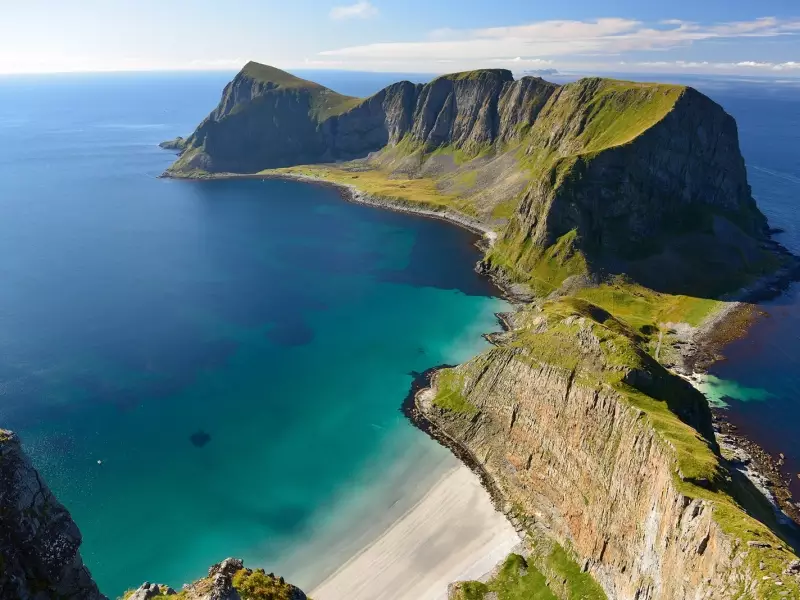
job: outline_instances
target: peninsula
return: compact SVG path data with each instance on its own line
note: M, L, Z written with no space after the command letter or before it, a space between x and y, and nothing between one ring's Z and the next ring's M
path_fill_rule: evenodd
M348 199L450 219L485 234L485 254L477 268L497 281L517 303L504 333L491 336L494 347L459 367L437 370L406 408L411 418L479 472L495 501L524 537L524 548L508 557L486 580L456 583L448 592L454 600L525 598L657 600L775 599L800 597L800 562L777 509L736 469L717 441L706 399L679 375L691 367L689 351L712 326L721 323L738 291L785 277L797 269L796 260L770 239L766 221L751 195L734 120L716 103L690 87L590 78L560 86L535 77L514 78L507 70L483 70L440 76L426 85L398 82L365 99L351 98L274 68L250 62L225 88L220 103L190 136L162 144L181 154L164 176L176 178L269 177L301 179L340 186ZM0 542L3 557L22 552L39 557L42 569L28 573L25 561L3 562L0 590L13 582L35 599L37 586L58 591L66 580L73 598L99 598L79 559L79 533L68 529L69 548L53 567L41 545L51 543L42 535L15 535ZM207 578L180 592L185 598L302 599L302 592L279 579L228 560L212 568ZM171 589L146 584L128 596L140 600L175 595ZM34 502L35 531L51 531L51 512ZM2 447L23 462L15 437L3 434ZM20 499L9 508L28 515ZM59 512L60 527L70 519ZM36 479L27 466L27 483Z

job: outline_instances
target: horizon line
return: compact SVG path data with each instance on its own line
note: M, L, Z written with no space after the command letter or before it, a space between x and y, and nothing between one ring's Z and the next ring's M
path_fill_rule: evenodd
M800 73L778 72L749 73L731 72L701 72L674 70L665 71L631 70L558 69L554 68L552 73L546 73L541 69L518 70L504 67L495 67L510 71L518 76L535 75L543 77L579 76L583 77L617 75L678 76L747 79L767 79L776 81L789 80L800 82ZM58 75L97 75L167 73L195 74L208 73L239 73L247 62L259 62L257 61L247 61L240 67L209 67L197 68L187 67L165 68L156 67L148 68L77 69L46 71L0 71L0 77ZM292 67L274 67L287 71L322 71L379 74L405 74L438 76L452 73L491 69L491 67L481 67L454 71L376 70L340 67L335 68L309 65Z

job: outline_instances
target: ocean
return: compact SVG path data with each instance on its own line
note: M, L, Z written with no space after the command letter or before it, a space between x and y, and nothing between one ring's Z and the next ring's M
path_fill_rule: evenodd
M722 407L726 418L738 427L740 433L756 441L776 459L782 452L785 456L784 473L790 480L795 501L800 502L800 333L800 285L794 284L780 297L759 304L760 315L745 337L728 344L722 351L725 359L713 365L709 372L711 376L706 392L712 404ZM800 80L750 82L732 81L697 85L726 108L737 120L742 148L754 197L769 220L770 226L784 230L774 237L795 254L800 254L800 151Z
M179 585L203 575L209 565L230 555L280 573L309 590L367 536L365 523L386 519L420 496L456 459L408 423L398 410L415 374L437 364L461 362L488 346L479 334L498 329L494 313L508 308L495 289L473 271L475 236L446 223L346 203L330 188L278 181L181 182L156 178L174 159L157 142L189 133L214 106L231 73L28 76L0 77L0 305L0 425L17 431L34 461L84 533L83 557L105 594L114 597L146 580ZM800 470L800 406L795 358L800 340L800 286L762 306L769 316L759 320L748 337L730 345L711 373L717 378L712 401L725 406L730 419L772 452L785 452L790 469ZM793 82L684 78L722 104L739 122L741 140L755 197L788 248L800 252L800 223L794 203L800 187L800 93ZM366 95L397 79L393 74L299 73L344 93Z
M508 308L488 281L472 271L479 256L475 236L448 223L347 203L331 188L281 181L184 182L156 178L175 158L156 144L189 131L213 108L230 74L86 75L0 78L0 402L0 425L18 432L28 453L83 532L82 555L104 593L113 598L147 580L178 586L204 575L210 565L232 555L274 571L309 589L357 548L346 546L417 498L457 459L407 421L399 410L416 373L436 365L463 361L489 345L480 334L500 329L494 313Z

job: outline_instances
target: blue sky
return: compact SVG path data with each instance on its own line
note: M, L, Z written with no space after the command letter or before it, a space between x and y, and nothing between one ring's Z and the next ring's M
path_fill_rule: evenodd
M284 68L341 69L438 73L480 67L507 67L515 71L716 73L800 77L800 0L672 0L667 2L572 0L436 0L178 0L0 0L0 73L122 70L235 69L252 59Z

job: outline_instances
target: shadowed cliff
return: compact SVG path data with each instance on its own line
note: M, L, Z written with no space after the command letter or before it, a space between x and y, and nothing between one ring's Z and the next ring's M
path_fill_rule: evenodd
M187 140L177 139L166 146L183 150L181 156L165 175L177 177L205 176L216 173L252 173L271 168L362 159L356 168L377 171L388 181L400 177L427 182L458 212L482 221L500 233L499 242L486 257L485 268L548 295L566 285L583 285L621 274L657 291L712 297L744 285L748 278L776 269L775 255L767 248L767 223L751 196L734 120L720 106L690 87L589 78L561 86L531 76L515 80L507 70L481 70L441 76L424 85L400 81L365 99L351 98L270 67L249 63L226 87L219 105Z

